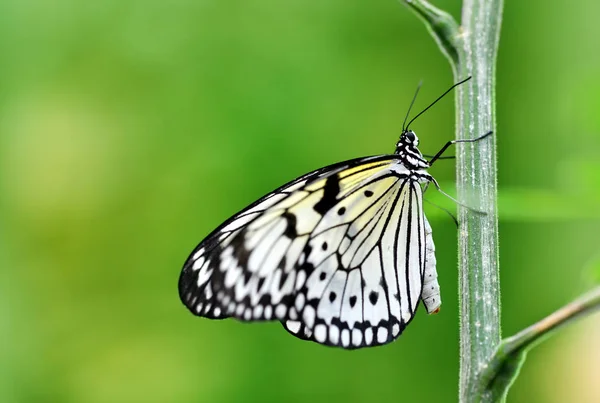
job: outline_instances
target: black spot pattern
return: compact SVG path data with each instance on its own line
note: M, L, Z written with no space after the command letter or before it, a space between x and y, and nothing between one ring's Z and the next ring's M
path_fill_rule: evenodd
M285 236L291 239L293 239L297 237L297 233L296 226L297 222L296 217L295 215L287 211L282 214L282 219L283 217L286 221L286 228L283 234Z
M369 300L373 306L374 305L377 303L377 302L379 295L377 292L373 291L371 291L369 295Z
M339 184L339 180L337 175L332 175L327 178L325 183L323 195L320 201L314 205L314 209L318 214L325 215L337 202L337 196L340 190Z

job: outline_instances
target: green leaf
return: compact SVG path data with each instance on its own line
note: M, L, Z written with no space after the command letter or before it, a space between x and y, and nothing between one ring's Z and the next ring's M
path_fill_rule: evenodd
M497 367L483 373L481 377L481 388L482 400L496 402L504 401L510 388L518 376L526 358L527 350L522 350L516 353L503 355L502 351L506 345L502 343L499 348L495 358L490 365L497 365ZM493 377L486 377L486 374L493 374Z

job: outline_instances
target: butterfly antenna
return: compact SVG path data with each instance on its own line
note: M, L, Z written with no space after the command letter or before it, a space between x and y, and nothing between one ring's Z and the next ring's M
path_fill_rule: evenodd
M404 131L406 122L416 99L423 82L422 80L421 80L418 85L415 92L407 112L403 123L402 130L403 131Z
M428 106L418 114L412 119L411 120L406 127L406 131L407 130L414 120L415 120L434 105L439 101L446 95L456 87L466 82L472 78L471 76L470 76L465 79L453 85L446 91Z
M437 160L447 160L454 159L457 157L455 156L441 156L443 157L438 157ZM430 159L434 157L434 155L427 154L423 154L423 157Z

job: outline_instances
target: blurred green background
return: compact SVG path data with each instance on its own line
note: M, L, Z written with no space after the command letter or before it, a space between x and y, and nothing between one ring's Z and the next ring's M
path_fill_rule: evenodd
M346 352L296 340L277 323L247 325L234 321L211 321L193 317L178 300L177 281L183 261L205 235L236 211L286 181L315 168L353 157L392 152L411 96L420 79L425 82L415 109L421 109L453 82L449 66L417 17L395 0L273 1L5 0L0 3L0 109L1 297L0 402L454 402L457 395L458 349L456 229L450 217L427 206L438 251L438 268L444 303L441 314L429 318L423 311L396 343L378 348ZM600 55L598 48L600 3L590 0L565 4L535 0L506 3L499 58L497 95L500 204L500 246L504 334L512 334L589 288L599 254L600 194ZM509 396L511 402L600 402L600 322L597 316L569 328L534 350ZM424 153L433 153L454 134L453 100L449 97L413 124ZM431 171L450 193L454 186L454 163L446 160ZM461 2L440 0L435 3L459 16ZM431 192L431 199L455 208Z

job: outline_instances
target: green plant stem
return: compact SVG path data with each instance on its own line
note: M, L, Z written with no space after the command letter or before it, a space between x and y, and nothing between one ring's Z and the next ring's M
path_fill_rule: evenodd
M507 392L516 377L528 351L551 334L555 330L578 318L592 313L600 309L600 286L599 286L553 313L545 318L514 335L503 340L500 344L486 369L481 373L479 387L483 394L496 401L505 398Z
M463 208L459 208L459 296L461 328L459 401L464 402L496 402L477 390L479 373L486 367L489 359L494 353L501 339L500 314L501 305L499 279L496 158L495 135L473 144L461 144L457 151L457 192L461 202L487 212L485 216L474 214ZM475 138L495 128L495 68L503 0L465 0L463 4L461 41L462 47L459 51L459 63L456 70L458 77L473 75L473 79L457 91L457 138Z
M478 379L479 373L484 369L500 343L500 295L498 259L497 191L495 135L476 143L457 145L457 192L461 203L486 212L485 216L479 215L459 206L459 291L460 313L460 365L459 402L492 402L487 397L480 394ZM495 68L503 4L503 0L465 0L463 4L462 21L461 27L446 13L421 0L405 0L408 6L421 18L450 62L456 81L472 76L472 80L456 89L457 139L475 138L495 128Z

